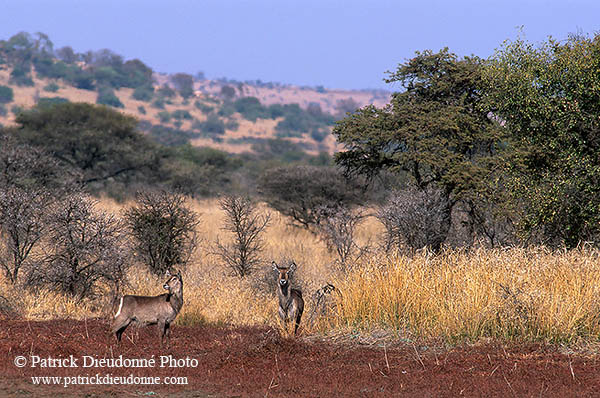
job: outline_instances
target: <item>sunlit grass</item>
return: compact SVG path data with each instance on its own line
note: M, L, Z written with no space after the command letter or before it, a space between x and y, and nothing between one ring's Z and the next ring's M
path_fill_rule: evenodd
M251 277L243 279L233 276L212 251L214 241L231 239L222 228L223 216L217 200L190 202L190 206L202 216L198 231L201 242L187 269L183 272L185 304L175 323L181 325L192 325L204 323L240 325L279 325L275 292L266 288L265 279L276 276L270 270L271 260L293 259L298 265L296 285L302 287L306 304L301 329L303 334L356 332L365 334L382 329L405 339L434 338L450 342L473 341L483 338L523 341L545 341L570 344L582 341L597 342L600 337L600 254L597 250L580 249L567 252L554 252L540 248L449 250L437 255L424 251L411 256L375 250L352 265L347 273L341 273L335 266L335 257L313 233L289 225L288 219L263 206L262 211L271 211L272 221L265 233L264 265ZM60 294L45 291L37 294L9 286L4 280L2 295L18 307L22 316L28 319L110 317L110 302L91 301L81 303ZM138 265L130 273L127 294L156 295L163 293L163 279L154 277ZM328 282L334 283L339 293L330 297L336 305L327 317L312 316L313 293ZM368 218L358 232L359 245L375 244L382 231L376 219ZM103 199L98 205L102 210L119 215L124 205Z

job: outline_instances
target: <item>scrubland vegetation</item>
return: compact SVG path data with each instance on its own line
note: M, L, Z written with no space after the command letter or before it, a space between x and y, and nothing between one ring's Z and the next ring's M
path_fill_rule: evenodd
M204 323L243 325L278 325L277 302L270 260L284 261L293 258L299 267L293 283L303 289L306 307L301 330L303 334L369 334L376 330L383 330L403 340L434 339L452 343L490 338L517 341L543 341L572 345L595 342L599 335L600 259L598 250L583 247L569 251L553 251L541 248L445 250L438 255L426 250L410 255L376 248L344 271L336 265L336 255L328 250L326 244L312 233L289 224L290 219L272 211L272 224L264 231L265 248L260 256L266 261L251 275L243 279L230 271L211 247L217 239L228 240L228 233L223 230L224 214L216 200L191 202L191 209L200 214L202 222L197 229L202 241L183 274L185 304L176 322L181 325ZM110 289L105 288L106 297L78 300L68 295L51 291L25 292L3 280L3 297L11 302L11 308L29 319L104 317L111 316ZM162 281L140 263L130 268L124 293L155 295L162 293ZM367 218L359 228L356 235L360 244L372 243L383 234L383 226L373 218ZM329 282L337 289L326 298L327 304L316 309L315 292ZM105 199L98 203L98 208L119 215L126 206Z
M11 78L17 86L28 86L32 68L46 74L65 72L59 78L80 86L93 86L107 103L98 105L54 100L16 111L15 125L0 129L0 264L4 272L0 308L5 315L38 318L110 316L115 298L124 293L161 294L161 273L173 267L183 270L185 304L177 324L277 325L274 276L269 263L293 261L298 265L292 284L303 289L306 305L300 333L367 334L382 329L402 340L431 339L452 343L485 339L550 342L564 344L596 343L600 337L599 193L600 37L573 36L564 41L549 40L537 46L520 39L505 43L490 60L457 56L448 50L419 52L388 75L388 81L403 86L383 108L370 105L352 111L333 126L333 134L344 149L334 155L308 155L288 140L257 141L252 152L239 155L188 145L194 134L175 127L145 125L115 110L113 90L125 87L158 111L166 123L195 123L199 129L216 136L242 120L269 119L281 135L310 134L319 137L334 121L318 107L263 105L256 98L244 97L234 100L235 88L222 90L222 98L194 105L207 119L194 121L190 112L162 110L174 97L190 102L193 79L183 73L172 77L171 85L150 88L151 74L140 61L124 61L107 51L80 55L92 67L80 68L66 48L60 50L56 61L46 37L38 36L35 47L27 36L18 35L1 44L0 53L12 69ZM15 93L0 86L1 101L10 103Z

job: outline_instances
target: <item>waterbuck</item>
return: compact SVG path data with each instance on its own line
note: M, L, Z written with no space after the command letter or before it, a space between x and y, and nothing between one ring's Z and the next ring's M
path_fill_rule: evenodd
M295 323L294 334L296 334L299 326L304 307L304 302L301 291L290 287L289 277L294 271L297 265L293 262L287 267L281 267L273 261L272 264L274 270L278 272L278 286L277 291L279 302L279 313L280 317L284 323L287 332L288 326L288 321L292 319Z
M166 276L169 278L162 287L169 292L158 296L140 296L128 295L121 297L120 303L113 322L112 331L116 336L118 342L120 342L122 334L132 321L140 325L148 325L157 324L161 347L166 334L168 347L170 340L170 325L174 320L180 311L183 305L183 284L180 271L173 275L168 270Z

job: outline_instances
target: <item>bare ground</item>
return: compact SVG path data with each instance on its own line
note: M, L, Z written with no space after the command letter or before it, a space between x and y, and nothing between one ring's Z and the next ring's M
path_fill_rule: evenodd
M450 349L433 349L429 347L397 344L392 347L384 347L334 343L330 340L303 337L283 339L275 329L206 326L173 328L170 348L159 348L154 328L128 329L120 346L116 345L107 322L102 320L75 321L61 320L38 322L4 319L0 334L0 396L19 397L125 396L224 397L481 397L600 397L600 362L597 355L567 354L552 346L534 345L505 346L493 344L457 347ZM32 376L93 376L97 374L123 376L187 377L187 384L178 386L155 385L111 386L41 386L32 384ZM197 359L198 366L168 367L125 368L111 367L83 367L83 355L99 358L147 358L171 355L175 359ZM30 367L32 355L42 358L69 358L71 354L78 360L79 368L34 368ZM30 361L23 369L15 366L14 361L19 354Z

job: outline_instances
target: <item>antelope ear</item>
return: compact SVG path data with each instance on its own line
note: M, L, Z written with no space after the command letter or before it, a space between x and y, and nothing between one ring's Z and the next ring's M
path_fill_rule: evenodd
M272 268L273 270L278 272L279 271L279 267L275 261L272 261Z
M170 271L168 268L166 271L166 277L168 277L172 276Z
M295 271L297 266L295 262L293 261L292 261L289 267L289 272L293 272Z

